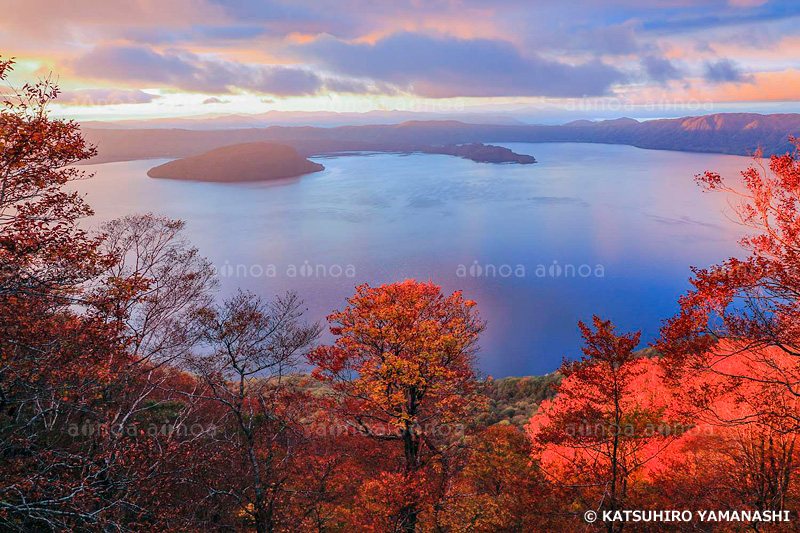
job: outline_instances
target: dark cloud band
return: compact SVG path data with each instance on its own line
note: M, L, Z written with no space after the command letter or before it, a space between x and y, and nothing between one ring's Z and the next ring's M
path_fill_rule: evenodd
M522 54L511 42L491 39L461 39L447 36L437 37L407 32L388 36L373 43L352 43L325 36L294 49L300 56L322 68L339 74L371 79L401 86L423 97L486 96L534 96L567 97L593 96L606 94L610 86L624 77L620 71L597 60L573 65L547 59L535 54Z

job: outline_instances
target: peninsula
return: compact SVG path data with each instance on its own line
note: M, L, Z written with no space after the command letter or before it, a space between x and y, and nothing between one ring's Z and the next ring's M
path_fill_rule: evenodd
M455 156L483 163L505 163L528 164L536 163L536 159L532 156L523 154L518 154L507 148L493 145L487 145L480 143L468 143L470 144L452 145L438 145L426 146L419 149L420 152L431 154L439 154Z

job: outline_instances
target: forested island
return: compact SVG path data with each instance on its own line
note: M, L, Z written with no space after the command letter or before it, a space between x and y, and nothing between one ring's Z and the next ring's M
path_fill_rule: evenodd
M531 155L518 154L507 148L493 145L487 145L480 143L471 143L460 145L437 145L424 147L419 149L420 152L431 154L440 154L456 156L477 162L488 163L506 163L529 164L536 163L536 159Z
M149 170L147 174L152 178L198 181L233 182L261 181L288 178L323 170L324 166L318 163L312 162L303 157L292 147L267 142L253 142L220 147L201 154L165 163Z

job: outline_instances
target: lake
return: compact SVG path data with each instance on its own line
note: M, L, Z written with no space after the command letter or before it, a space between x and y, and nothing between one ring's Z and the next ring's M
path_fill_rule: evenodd
M641 329L648 342L656 336L661 321L676 312L676 299L688 287L689 265L706 266L740 252L736 243L743 229L729 220L730 210L723 195L703 194L692 176L709 169L733 176L751 162L745 157L644 150L626 146L564 143L540 144L500 143L514 151L536 156L538 165L492 165L441 155L372 154L314 159L327 169L292 181L252 184L213 184L149 179L145 172L166 160L134 161L88 166L96 177L70 185L85 192L99 222L130 213L154 212L187 221L187 237L219 268L221 296L242 287L267 297L293 288L306 300L310 318L321 321L331 310L341 308L359 283L381 284L411 278L436 281L447 291L462 289L489 323L481 342L480 367L483 373L497 377L548 373L556 369L563 357L578 357L581 344L576 322L596 314L610 318L624 330Z

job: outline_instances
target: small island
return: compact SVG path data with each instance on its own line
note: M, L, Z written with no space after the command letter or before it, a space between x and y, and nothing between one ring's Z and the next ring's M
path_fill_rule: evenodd
M299 154L294 147L265 142L250 142L220 147L201 154L171 161L150 169L146 174L152 178L210 182L243 182L275 180L294 177L323 170L323 165L310 161Z
M476 162L491 163L505 163L532 164L537 162L533 156L516 153L509 149L504 147L479 143L468 143L470 144L450 145L433 145L424 147L418 151L425 153L450 155L465 158Z

